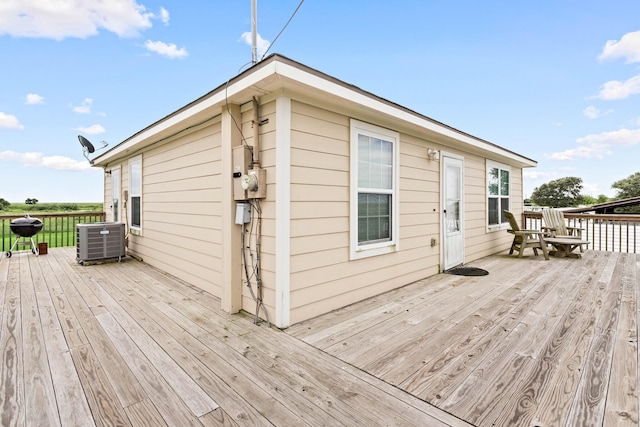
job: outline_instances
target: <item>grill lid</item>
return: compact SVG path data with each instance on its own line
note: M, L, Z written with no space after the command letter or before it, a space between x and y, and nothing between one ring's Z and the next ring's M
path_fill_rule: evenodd
M38 233L43 227L43 223L40 219L36 218L32 218L26 214L24 218L20 218L13 220L10 224L10 228L13 233L19 236L24 237L30 237Z

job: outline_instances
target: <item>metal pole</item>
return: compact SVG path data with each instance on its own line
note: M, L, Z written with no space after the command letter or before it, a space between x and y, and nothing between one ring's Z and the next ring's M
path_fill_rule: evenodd
M252 10L251 11L252 16L251 19L251 31L252 53L252 64L256 64L258 62L257 59L257 0L252 0L251 5Z

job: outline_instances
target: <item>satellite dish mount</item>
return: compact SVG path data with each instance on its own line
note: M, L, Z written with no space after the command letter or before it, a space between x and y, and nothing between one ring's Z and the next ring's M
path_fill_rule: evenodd
M84 157L88 160L90 164L95 163L89 158L89 154L95 153L96 149L92 143L82 135L78 135L79 141L82 147ZM102 140L98 149L102 149L106 147L108 143Z

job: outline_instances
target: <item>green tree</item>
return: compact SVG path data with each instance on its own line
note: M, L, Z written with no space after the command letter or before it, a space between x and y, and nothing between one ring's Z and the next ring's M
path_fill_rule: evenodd
M582 199L580 203L587 206L605 203L609 201L608 197L606 195L602 194L595 197L588 195L581 195Z
M640 196L640 172L638 172L633 174L628 177L615 182L612 184L612 188L617 189L616 199L623 199L636 197Z
M4 210L9 208L10 204L9 202L2 198L0 198L0 210Z
M38 199L32 198L28 198L25 200L25 204L30 205L34 205L38 203Z
M558 207L563 207L576 206L580 204L582 200L580 193L583 187L582 179L577 177L567 177L554 180L535 188L531 196L532 201L537 205L541 206Z

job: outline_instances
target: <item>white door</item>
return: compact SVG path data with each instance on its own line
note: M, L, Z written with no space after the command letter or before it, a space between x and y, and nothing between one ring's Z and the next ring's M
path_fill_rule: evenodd
M443 269L447 270L463 263L464 259L463 199L463 162L461 158L451 157L443 154L442 171L442 202L443 210L442 214L443 258Z

